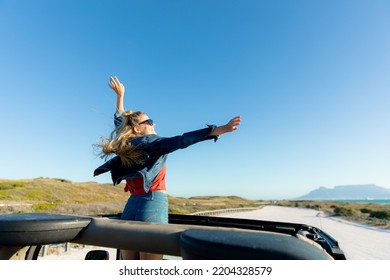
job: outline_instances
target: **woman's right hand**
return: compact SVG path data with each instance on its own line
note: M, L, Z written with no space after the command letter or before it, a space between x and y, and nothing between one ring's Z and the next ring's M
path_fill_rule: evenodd
M114 77L110 77L109 81L109 85L114 91L117 95L116 108L118 111L123 111L124 109L124 98L125 88L124 86L115 75Z
M125 92L125 88L124 86L115 75L114 77L110 77L109 84L109 85L115 92L118 96L119 97L123 97Z

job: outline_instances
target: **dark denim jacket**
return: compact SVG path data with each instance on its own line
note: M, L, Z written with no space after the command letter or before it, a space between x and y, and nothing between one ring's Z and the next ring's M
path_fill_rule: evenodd
M123 180L127 180L137 178L143 176L144 188L145 192L148 192L154 180L166 163L167 155L179 149L183 149L189 146L202 141L210 139L217 139L214 137L209 135L216 126L209 124L207 128L185 133L183 135L172 137L163 137L156 135L145 135L134 139L130 141L131 145L139 147L143 152L146 158L146 162L141 165L135 165L128 167L123 165L119 156L114 157L99 167L94 172L94 176L110 171L113 185L117 185ZM115 117L115 126L119 125L122 121L116 112Z

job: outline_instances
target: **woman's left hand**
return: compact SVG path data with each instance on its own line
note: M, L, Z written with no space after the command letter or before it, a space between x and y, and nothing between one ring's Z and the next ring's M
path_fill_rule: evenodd
M228 132L231 132L237 130L237 128L240 124L241 122L241 117L239 116L237 116L232 119L226 124L221 126L216 127L210 134L210 136L218 136Z
M226 130L226 132L231 132L235 130L237 130L237 126L239 126L241 122L241 117L239 116L237 116L235 117L228 122L224 127Z

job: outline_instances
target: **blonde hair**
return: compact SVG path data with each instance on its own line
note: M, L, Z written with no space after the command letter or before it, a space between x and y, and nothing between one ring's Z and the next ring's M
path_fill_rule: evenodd
M124 119L122 123L112 131L108 139L104 137L101 138L101 143L97 145L100 149L100 156L105 159L106 159L113 154L115 154L119 156L123 164L127 166L131 166L135 164L141 164L145 162L145 156L140 149L136 146L131 145L130 140L140 136L134 132L134 127L139 123L140 116L144 115L144 112L140 111L135 112L128 110L124 112L123 111L122 115Z

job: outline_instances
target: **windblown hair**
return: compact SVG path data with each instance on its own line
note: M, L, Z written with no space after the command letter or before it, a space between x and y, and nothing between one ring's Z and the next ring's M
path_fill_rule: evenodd
M134 133L134 126L138 124L140 116L145 112L139 111L134 112L130 110L125 111L121 114L124 118L122 123L112 131L108 140L104 137L101 138L101 143L96 145L101 149L100 153L99 153L102 158L106 159L112 155L115 154L119 156L123 164L127 166L131 166L137 164L142 164L145 160L145 156L139 148L130 144L130 140L131 140L139 136Z

